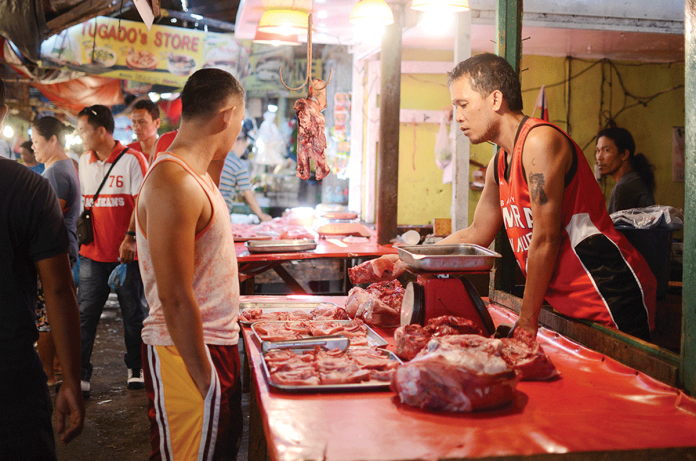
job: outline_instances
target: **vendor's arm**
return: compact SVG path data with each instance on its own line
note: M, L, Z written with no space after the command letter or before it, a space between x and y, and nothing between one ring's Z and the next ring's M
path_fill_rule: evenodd
M254 194L252 190L244 190L243 193L245 199L252 212L257 215L262 222L272 220L271 216L266 214L262 211Z
M562 207L565 176L572 163L572 153L569 140L552 127L539 127L531 131L525 143L523 162L529 187L533 224L533 231L528 253L526 283L517 327L522 328L536 335L538 318L550 280L555 269L561 243L562 223Z
M197 230L205 227L210 219L212 212L210 203L196 180L177 165L167 162L151 171L152 180L147 182L140 196L138 207L140 219L145 225L155 278L167 328L177 350L181 356L190 375L198 387L202 397L206 395L210 385L211 368L203 338L202 320L193 289L194 267L194 241Z
M486 176L483 190L480 198L475 210L473 222L468 228L457 231L439 242L437 244L449 244L464 243L475 244L487 247L491 244L503 224L500 202L499 187L495 180L494 169L494 164L496 156L490 161L486 172Z
M135 224L135 209L131 215L129 223L128 230L119 248L119 262L127 264L133 261L136 253Z

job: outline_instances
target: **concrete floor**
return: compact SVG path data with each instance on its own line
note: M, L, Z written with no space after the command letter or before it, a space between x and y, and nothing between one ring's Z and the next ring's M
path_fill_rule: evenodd
M99 323L92 360L94 366L90 399L85 401L86 413L85 426L82 435L66 446L61 445L56 434L58 458L61 461L104 461L147 460L150 453L150 441L149 422L147 416L147 398L144 390L128 390L126 385L127 369L123 361L125 350L121 314L114 296L107 303ZM248 448L248 394L243 395L243 409L245 416L244 436L237 460L246 460Z

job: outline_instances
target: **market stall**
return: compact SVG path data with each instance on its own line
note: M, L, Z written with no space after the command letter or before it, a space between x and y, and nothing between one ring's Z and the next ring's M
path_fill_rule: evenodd
M686 453L696 453L696 401L677 390L546 329L540 329L538 339L561 375L558 379L546 382L520 382L512 404L495 410L461 414L428 412L403 405L392 391L323 393L285 393L272 389L264 375L260 349L248 326L242 330L251 367L252 391L249 460L265 459L266 449L271 461L285 461L303 459L349 460L387 460L498 457L505 459L544 454L584 454L586 459L685 459ZM515 322L515 315L500 306L490 304L489 311L496 325ZM389 343L388 350L394 350L393 329L374 328ZM322 299L342 305L346 298L331 297ZM244 297L247 302L260 298Z

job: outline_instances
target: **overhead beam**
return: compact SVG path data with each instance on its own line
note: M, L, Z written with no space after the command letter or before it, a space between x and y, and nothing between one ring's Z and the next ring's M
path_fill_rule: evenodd
M112 4L112 0L99 0L101 1L85 2L79 4L65 13L47 22L48 35L54 35L74 25L82 23L100 15L109 14L119 10L128 10L134 6L133 1L121 2Z
M164 9L160 10L162 17L170 17L182 20L194 22L227 31L234 32L235 28L235 25L231 23L200 16L200 15L193 13L182 12L174 10Z

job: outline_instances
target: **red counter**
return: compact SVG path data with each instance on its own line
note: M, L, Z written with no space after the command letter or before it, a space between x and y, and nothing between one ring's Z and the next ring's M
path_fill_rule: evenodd
M249 459L264 455L261 438L265 434L270 460L277 461L308 459L342 460L396 460L485 457L696 446L696 400L645 375L543 328L539 332L539 340L561 374L561 378L550 382L519 382L514 403L499 410L468 414L431 413L401 405L395 392L324 394L288 394L270 390L262 373L259 349L245 327L244 336L252 371L252 424ZM513 323L516 315L501 307L489 306L495 323ZM393 330L377 330L389 343L393 351ZM346 298L329 298L341 306ZM262 433L254 433L254 427L263 428Z

